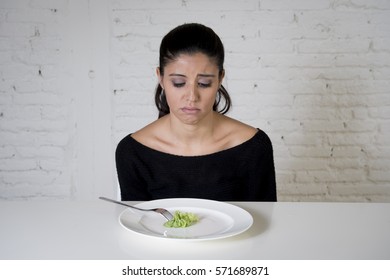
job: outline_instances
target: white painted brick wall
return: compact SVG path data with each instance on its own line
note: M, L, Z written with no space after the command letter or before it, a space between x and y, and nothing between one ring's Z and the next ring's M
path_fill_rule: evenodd
M116 195L114 152L116 144L122 137L154 120L157 114L153 101L153 92L156 85L155 68L158 62L158 50L161 39L170 29L185 22L200 22L210 26L220 35L226 50L226 86L234 99L231 116L267 131L274 145L279 201L390 201L390 0L348 1L326 0L215 0L112 0L98 1L2 0L0 4L0 199L94 199L99 195Z

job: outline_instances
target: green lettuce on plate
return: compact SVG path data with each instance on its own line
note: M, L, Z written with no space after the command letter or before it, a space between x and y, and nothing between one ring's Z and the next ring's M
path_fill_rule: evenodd
M165 227L174 228L183 228L188 227L194 224L199 221L199 219L197 215L192 213L188 213L177 211L174 214L174 215L173 219L166 222L164 224Z

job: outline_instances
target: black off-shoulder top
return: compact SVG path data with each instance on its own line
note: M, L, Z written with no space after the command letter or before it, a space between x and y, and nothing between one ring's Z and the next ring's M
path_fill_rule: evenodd
M167 198L198 198L225 201L277 201L275 174L272 143L267 134L260 129L252 138L237 146L211 154L198 156L181 156L165 153L148 147L137 141L129 135L122 139L119 143L116 150L116 164L121 193L121 199L125 201L143 201Z

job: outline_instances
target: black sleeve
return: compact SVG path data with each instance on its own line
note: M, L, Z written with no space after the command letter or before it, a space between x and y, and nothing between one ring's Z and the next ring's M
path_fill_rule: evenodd
M261 195L263 199L261 200L264 201L277 201L276 183L275 172L273 153L272 145L270 141L268 151L264 156L264 160L262 166L261 164L261 168L263 171L263 177L261 181L262 181L260 187L262 193Z
M273 153L273 149L272 144L270 138L263 132L261 131L259 132L262 137L258 137L257 145L252 154L252 159L250 163L248 161L248 168L247 183L248 191L244 200L253 201L268 201L272 202L277 201L276 183L274 162Z
M115 157L116 161L116 166L118 178L119 183L121 192L121 201L141 201L150 200L150 195L148 194L146 185L142 175L142 170L137 162L138 156L134 151L131 145L130 135L120 141L116 149Z

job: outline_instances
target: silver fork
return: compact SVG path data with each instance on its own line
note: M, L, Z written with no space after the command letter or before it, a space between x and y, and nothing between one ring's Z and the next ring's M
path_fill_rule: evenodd
M99 197L99 199L114 203L131 208L142 211L153 211L158 213L164 216L168 221L173 219L173 215L167 210L163 208L145 209L144 209L129 205L125 203L115 200L104 197Z

